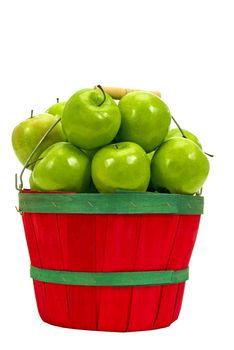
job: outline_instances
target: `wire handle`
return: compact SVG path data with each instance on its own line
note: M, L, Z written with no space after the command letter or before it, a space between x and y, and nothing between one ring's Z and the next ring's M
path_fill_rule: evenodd
M23 175L25 170L29 164L33 156L40 146L47 136L61 120L61 117L59 117L48 129L35 147L27 159L19 176L19 180L20 182L18 185L18 176L16 172L15 177L15 187L18 191L22 191L23 189Z
M102 89L114 99L119 100L124 96L129 93L131 92L140 91L145 91L147 90L131 89L127 88L113 87L102 87ZM146 92L150 92L159 97L161 97L161 93L158 91L148 91Z

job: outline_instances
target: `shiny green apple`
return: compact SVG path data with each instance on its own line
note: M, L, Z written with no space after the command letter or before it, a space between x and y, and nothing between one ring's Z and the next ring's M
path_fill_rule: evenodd
M91 163L87 155L71 144L67 142L60 142L51 146L42 153L39 160L36 163L32 172L30 184L31 182L33 189L38 189L44 191L62 191L81 192L85 192L89 187L91 179Z
M148 159L150 164L151 164L152 159L154 155L155 151L151 151L153 152L147 153L147 155ZM150 180L147 190L148 191L155 191L155 189L153 187L151 179Z
M29 179L29 183L31 191L32 190L39 190L39 189L35 184L33 180L33 175L32 177L33 173L31 172Z
M64 108L62 118L62 125L68 141L77 146L84 149L89 150L109 144L114 138L119 130L121 119L119 108L113 99L107 94L102 91L98 88L91 89L86 89L76 92L67 102Z
M94 156L91 168L92 178L95 186L99 192L113 192L117 190L146 191L150 180L150 162L144 150L138 145L132 142L121 142L119 143L111 144L100 149Z
M12 145L16 155L20 162L24 164L38 143L44 135L49 128L58 120L58 116L55 116L47 113L45 114L41 114L37 116L31 117L22 122L15 127L12 134ZM56 142L65 141L66 138L63 132L61 122L59 122L54 128L47 136L38 149L30 161L31 166L27 167L32 169L35 164L35 162L41 153L47 148Z
M182 129L183 133L185 136L187 138L193 141L194 142L202 149L202 146L198 138L191 132L185 129ZM176 137L184 137L179 129L180 128L174 128L169 131L165 138L165 140L168 140L169 138Z
M60 101L62 102L56 102L58 103L54 104L47 109L46 113L52 114L53 115L57 115L61 117L63 112L64 107L66 103L66 102L62 101L64 102Z
M147 153L147 156L150 162L151 162L155 152L155 149L154 151Z
M180 137L174 137L162 143L158 150L155 153L151 162L151 181L154 189L161 188L167 189L170 193L187 194L194 194L202 187L209 173L209 161L199 146L192 141L188 139Z
M167 134L171 120L171 115L168 107L160 98L148 92L137 91L129 93L122 98L121 99L118 105L121 113L121 125L117 137L118 141L131 141L140 145L147 152L153 151L158 146L161 144Z

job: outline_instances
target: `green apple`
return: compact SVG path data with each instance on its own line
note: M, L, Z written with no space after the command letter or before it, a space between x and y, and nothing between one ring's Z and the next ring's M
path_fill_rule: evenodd
M123 97L121 99L118 106L120 110L122 119L120 128L117 137L119 141L131 141L140 145L147 152L153 151L158 146L161 144L167 134L171 120L171 115L167 106L160 98L149 92L144 92L138 91L129 93Z
M49 114L40 114L40 115L29 118L17 125L14 129L12 135L12 145L16 155L20 162L24 164L38 143L44 135L49 128L58 120L58 116L56 116ZM43 151L54 143L67 140L63 132L61 122L59 122L54 128L47 136L38 149L30 161L31 166L27 167L32 169L35 164L35 162Z
M189 139L180 137L174 137L162 143L158 150L155 153L151 163L151 181L154 189L161 188L167 189L170 193L187 194L194 194L202 187L209 173L209 161L199 146Z
M91 163L88 157L80 150L68 142L60 142L51 146L42 153L39 160L36 163L32 172L31 183L34 189L38 189L44 191L58 191L81 192L85 192L89 187L91 179Z
M32 177L33 173L31 172L29 179L29 183L31 191L32 190L39 190L39 189L35 184L33 180L33 175Z
M193 141L194 142L202 149L202 146L199 140L194 134L187 130L183 129L182 130L185 137ZM180 128L174 128L169 131L164 140L164 141L170 139L168 138L177 137L184 137L179 129Z
M147 190L150 178L150 162L145 152L142 147L132 142L121 142L119 143L111 144L100 149L94 156L91 167L92 178L95 186L99 192L113 192L117 190L122 190L139 191L143 192Z
M56 102L58 103L54 104L47 109L46 113L48 113L53 115L57 115L61 117L63 112L64 107L66 103L67 102Z
M109 144L114 138L119 130L121 119L119 108L113 99L107 94L98 88L94 88L92 89L86 89L76 92L67 102L64 108L62 118L62 125L68 141L74 145L84 149L89 150Z
M147 155L150 165L155 152L155 150L149 153L147 153ZM153 187L151 179L150 180L147 190L148 191L155 191L155 189Z
M149 153L147 153L147 156L150 162L151 162L155 152L155 150Z

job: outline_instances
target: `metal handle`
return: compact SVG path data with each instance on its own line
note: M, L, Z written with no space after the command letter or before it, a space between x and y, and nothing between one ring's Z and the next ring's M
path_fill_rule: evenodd
M15 176L15 187L18 191L22 191L23 189L23 175L25 170L29 164L31 159L42 143L47 136L61 120L61 117L59 117L55 122L54 124L49 127L49 128L40 140L31 153L27 159L19 176L19 180L20 182L18 185L18 176L16 172Z
M128 88L112 87L102 87L105 92L110 95L113 99L120 100L122 97L131 92L141 91L145 91L146 93L146 90L132 89ZM158 91L148 91L159 97L161 97L161 93Z

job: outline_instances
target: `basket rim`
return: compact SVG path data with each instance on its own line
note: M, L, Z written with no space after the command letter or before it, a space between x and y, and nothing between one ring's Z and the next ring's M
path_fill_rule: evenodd
M198 215L203 214L204 204L204 197L197 195L165 194L161 194L157 192L139 192L121 191L114 193L77 193L55 192L42 192L26 190L19 193L19 209L22 213L26 212L31 213L50 213L73 214L177 214Z

